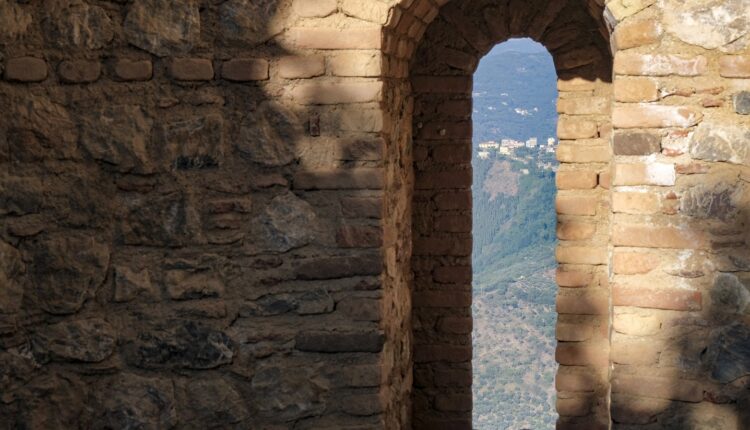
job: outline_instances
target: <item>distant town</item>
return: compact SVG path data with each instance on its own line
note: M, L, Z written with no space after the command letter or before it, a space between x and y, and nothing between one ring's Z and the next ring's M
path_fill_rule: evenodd
M487 160L497 158L503 158L517 161L525 165L529 165L535 163L537 169L546 170L557 171L558 165L555 160L556 144L556 139L552 137L547 138L546 143L540 144L538 138L532 137L525 141L521 141L512 139L502 139L498 142L492 140L483 142L478 144L477 158L481 160ZM520 169L520 172L525 175L529 175L529 169Z

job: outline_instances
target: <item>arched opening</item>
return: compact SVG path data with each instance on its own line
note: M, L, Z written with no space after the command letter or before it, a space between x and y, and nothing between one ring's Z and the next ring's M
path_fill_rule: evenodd
M473 425L473 429L553 429L556 420L554 382L555 364L555 268L554 249L556 241L555 176L558 166L556 157L557 91L555 70L551 55L542 45L527 38L510 40L495 46L481 61L474 75L472 164L473 170L473 250L472 254L473 288Z
M556 259L559 264L555 276L558 287L555 307L557 316L555 360L560 364L556 377L558 428L608 428L609 360L608 210L611 65L607 29L601 19L603 9L594 2L575 0L559 2L474 0L467 2L450 2L439 8L431 2L414 2L406 9L397 9L391 31L385 35L387 75L386 94L392 104L392 146L386 158L390 173L386 185L387 207L411 206L411 229L402 235L412 239L410 286L412 295L411 342L413 357L412 420L415 429L472 429L473 396L472 391L472 165L472 78L480 59L495 45L511 38L529 37L543 44L553 56L558 81L560 118L557 125L559 169L555 207L558 214ZM413 192L403 189L394 178L412 181L408 160L413 161Z

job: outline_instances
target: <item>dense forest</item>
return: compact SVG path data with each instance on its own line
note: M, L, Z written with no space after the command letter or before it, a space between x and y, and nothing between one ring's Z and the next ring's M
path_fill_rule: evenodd
M556 113L556 76L550 55L539 45L527 40L518 40L498 46L482 60L474 78L474 179L473 194L474 242L473 257L474 279L474 428L480 430L553 429L556 418L554 403L554 336L555 314L554 253L556 220L554 206L556 161L553 152L546 150L547 138L555 137ZM514 148L509 154L479 148L479 143L509 139L523 142L537 137L537 147Z

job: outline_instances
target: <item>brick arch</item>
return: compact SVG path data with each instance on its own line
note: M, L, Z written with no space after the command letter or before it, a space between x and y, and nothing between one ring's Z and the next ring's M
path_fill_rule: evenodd
M480 60L493 46L513 37L530 37L545 45L553 57L559 79L558 126L560 170L557 177L558 247L558 345L555 357L560 364L556 382L560 428L609 428L609 293L608 272L611 76L612 59L609 49L609 33L602 6L595 1L573 0L560 2L475 0L464 2L435 2L418 0L394 8L384 34L386 87L391 98L394 120L402 129L391 131L398 139L391 161L410 157L414 165L413 194L410 198L412 214L412 259L413 427L418 429L471 428L471 111L472 76ZM405 144L408 153L395 156L395 149Z

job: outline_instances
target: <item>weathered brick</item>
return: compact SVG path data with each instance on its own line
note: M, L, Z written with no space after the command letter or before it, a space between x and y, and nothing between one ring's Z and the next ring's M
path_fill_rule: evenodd
M582 342L591 339L594 329L592 325L584 323L564 323L558 322L556 326L556 340L564 342Z
M466 393L464 394L440 394L435 397L435 409L439 411L450 412L458 412L471 411L472 407L472 397L471 393Z
M702 309L702 294L698 291L679 288L668 288L670 287L657 288L628 286L615 283L612 287L612 306L628 306L653 309L658 309L684 311L693 311Z
M472 87L472 78L463 76L414 76L411 80L413 90L417 93L431 93L470 94Z
M470 238L451 237L447 238L435 237L423 237L419 238L415 238L413 242L413 253L418 256L437 255L467 256L471 254L471 248L472 242Z
M556 174L556 187L561 190L582 189L592 189L596 187L598 183L598 176L595 171L585 170L559 170Z
M627 21L618 25L613 35L615 44L617 50L627 49L645 45L657 43L660 39L662 34L662 27L660 23L654 20L650 19L649 20L631 21Z
M565 294L559 294L556 300L556 311L561 314L586 315L605 315L609 313L609 302L608 298L605 294L598 292L592 292L588 293L582 293L577 295Z
M4 76L6 80L21 82L40 82L45 80L48 75L48 67L46 61L42 59L34 57L20 57L9 59L5 65Z
M612 180L612 175L610 170L606 170L606 171L599 172L598 177L598 182L599 186L603 188L608 190L611 188Z
M212 61L210 59L198 58L174 58L170 65L170 74L174 79L182 81L206 81L214 79L214 73Z
M701 383L697 381L684 380L677 378L640 376L632 375L623 375L615 374L612 380L612 392L652 398L671 399L689 402L700 402L703 398L703 387Z
M373 168L354 168L352 169L329 170L313 171L302 171L295 174L293 181L293 188L298 189L310 190L319 189L382 189L383 185L383 173L381 169Z
M468 266L442 266L434 269L433 278L435 282L453 284L470 284L472 281L472 268Z
M707 248L709 242L705 233L700 231L685 228L670 226L660 226L629 224L617 224L612 227L612 240L614 245L619 246L654 248L697 249L702 249Z
M444 362L459 363L471 361L472 353L471 345L463 346L446 344L444 345L420 345L414 349L414 359L415 363Z
M325 61L324 57L315 55L309 56L286 56L279 58L278 65L279 76L286 79L290 79L311 78L325 74Z
M559 221L557 227L557 235L558 239L563 240L577 241L589 239L596 233L596 224L592 223L567 221Z
M555 358L558 363L562 365L577 366L584 366L588 365L599 366L606 366L609 362L609 348L603 344L589 344L576 342L572 343L560 342L557 347L555 354Z
M611 158L611 152L608 146L602 140L602 144L584 145L571 144L565 143L558 146L556 154L558 161L565 163L597 163L608 162ZM594 142L600 142L598 140Z
M441 189L464 188L469 188L472 183L472 174L470 170L454 170L450 171L437 171L421 172L417 173L415 189Z
M471 334L473 326L472 319L467 317L444 317L439 320L437 327L439 331L452 334Z
M417 308L442 308L465 307L471 307L471 291L421 291L413 297L413 306Z
M613 328L616 332L628 335L639 336L648 336L656 334L661 329L662 323L658 318L652 315L639 313L627 313L615 312L613 319Z
M703 115L697 108L689 106L669 106L640 104L638 105L628 105L616 106L613 111L612 119L614 127L619 128L656 128L679 127L685 128L694 126L702 121Z
M596 196L580 196L558 195L556 198L556 210L558 214L591 216L596 215L599 204L599 198Z
M441 145L433 149L432 154L432 159L437 162L442 163L470 163L472 155L471 145L467 144L460 144L458 145Z
M628 132L616 132L613 139L613 150L615 155L631 156L648 155L661 152L661 136L652 133L642 132Z
M597 386L597 380L596 376L590 373L580 372L558 372L555 378L555 386L558 391L565 392L591 392L595 390Z
M341 5L341 11L345 14L360 19L380 24L385 24L388 17L389 10L390 8L388 4L379 2L362 2L358 0L342 0Z
M617 21L621 21L656 3L656 0L611 0L606 2L606 7L607 9Z
M568 264L579 264L602 265L607 263L607 251L606 247L583 246L558 246L556 249L556 258L559 263Z
M381 82L371 81L373 82L318 82L301 84L296 86L291 89L290 93L295 102L302 104L308 104L312 105L317 104L325 105L351 103L360 103L378 101L382 95L383 83Z
M374 77L382 75L382 54L376 51L354 51L338 53L329 59L329 68L332 74L336 76L353 77Z
M300 16L305 18L320 17L326 17L336 12L338 7L337 0L295 0L292 4L294 12Z
M632 77L617 77L614 82L614 96L616 101L621 102L647 102L656 101L660 99L658 82L652 78Z
M558 79L557 84L558 91L563 92L580 92L591 91L596 88L596 83L595 81L576 76L565 79Z
M464 215L444 215L436 217L434 227L436 231L446 232L469 233L472 231L472 219L471 215L468 214Z
M556 409L559 415L565 417L580 417L589 415L595 403L594 397L580 397L564 398L558 397L556 400Z
M471 207L472 201L472 196L471 192L467 190L468 191L447 192L437 193L433 199L436 205L439 210L462 210Z
M345 49L379 49L381 46L381 27L353 28L345 29L313 27L296 27L288 30L288 34L291 41L297 48L306 49L336 50Z
M593 281L593 273L572 270L568 270L558 267L556 271L556 282L559 287L586 287Z
M607 97L594 96L592 97L560 98L557 102L557 111L560 113L570 115L600 115L608 112L611 104L611 99Z
M614 66L614 72L619 75L652 76L667 76L671 75L684 76L698 76L706 73L708 63L706 58L702 56L692 57L688 58L675 55L656 55L619 52L615 55Z
M674 186L676 179L676 174L674 165L665 163L617 163L615 167L613 182L615 186L651 185L660 186Z
M612 340L610 359L613 363L631 365L654 365L658 360L659 354L663 349L664 345L660 342L652 339L628 339L623 336L615 336Z
M145 81L152 78L153 70L152 62L149 60L140 60L118 59L114 66L114 73L117 78L126 81Z
M263 59L243 58L238 58L223 62L221 73L223 79L236 82L268 80L269 76L269 62Z
M636 214L652 214L660 211L661 205L659 196L652 193L644 192L614 192L612 195L612 207L614 212Z
M558 121L557 133L559 139L563 140L584 139L593 138L598 135L598 128L596 122L588 120L577 119L566 117L561 117Z
M97 81L101 74L101 65L99 61L79 60L62 61L58 68L58 72L62 81L69 83L89 83Z
M750 55L733 55L729 56L724 56L719 59L719 67L721 76L729 78L750 78Z
M348 297L343 299L342 299L336 303L336 311L355 321L380 321L382 316L381 313L381 301L377 299L358 297Z

